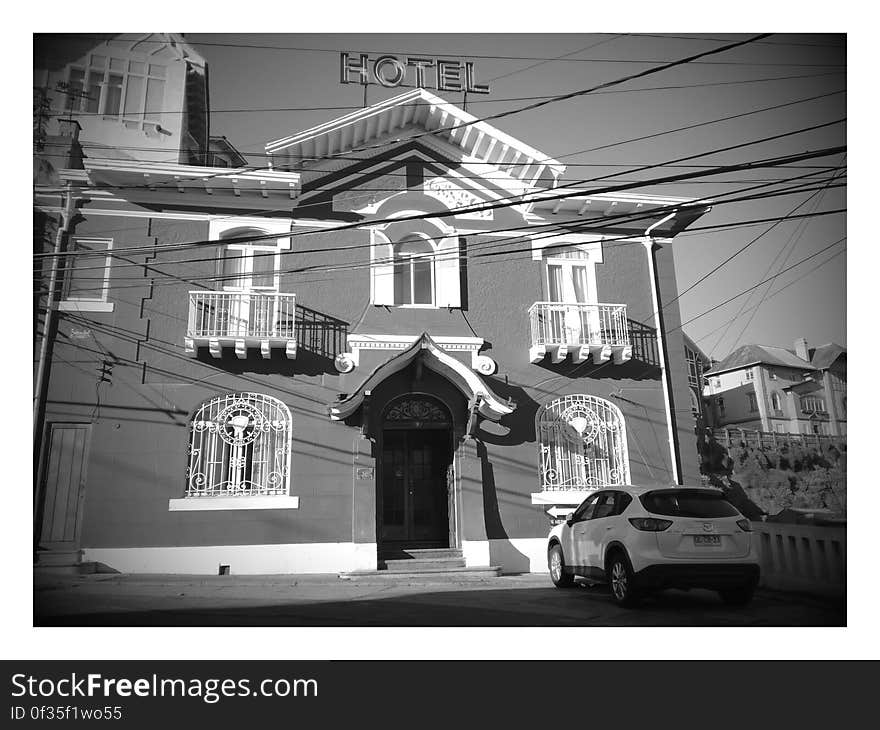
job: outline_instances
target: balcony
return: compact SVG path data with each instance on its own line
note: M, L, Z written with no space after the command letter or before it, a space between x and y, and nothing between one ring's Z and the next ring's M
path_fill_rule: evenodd
M199 347L208 347L211 355L217 358L222 357L222 347L233 347L237 358L246 359L248 349L259 349L263 358L271 358L271 349L283 349L287 358L296 358L297 346L295 335L295 294L285 294L274 292L242 292L190 291L189 296L189 314L185 345L186 353L194 355Z
M571 353L573 363L582 363L590 356L595 364L611 361L618 365L632 359L632 347L630 339L626 305L616 304L573 304L553 302L537 302L529 308L531 339L529 354L532 363L540 362L549 352L553 363L562 362Z

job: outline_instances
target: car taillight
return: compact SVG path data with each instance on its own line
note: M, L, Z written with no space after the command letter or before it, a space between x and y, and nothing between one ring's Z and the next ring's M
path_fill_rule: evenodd
M740 527L740 529L746 532L751 532L752 530L750 523L748 519L737 520L736 524Z
M664 531L674 523L668 520L653 518L630 518L629 521L635 528L641 531Z

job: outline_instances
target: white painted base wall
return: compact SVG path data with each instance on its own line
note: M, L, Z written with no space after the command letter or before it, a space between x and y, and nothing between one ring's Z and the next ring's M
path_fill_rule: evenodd
M462 544L463 553L467 566L502 566L502 573L548 573L547 558L547 539L543 537L532 538L495 539L479 541L464 540Z
M375 570L377 566L377 547L375 543L313 543L303 544L113 548L84 548L82 561L99 562L123 573L148 573L218 575L220 565L229 565L232 575L334 573L356 570ZM546 537L463 541L462 550L467 566L501 565L503 573L547 573Z
M83 550L83 562L98 562L124 573L155 573L217 575L220 565L230 565L230 574L281 574L332 573L355 570L374 570L377 566L377 547L375 543L318 543L314 544L290 544L121 548L87 548Z

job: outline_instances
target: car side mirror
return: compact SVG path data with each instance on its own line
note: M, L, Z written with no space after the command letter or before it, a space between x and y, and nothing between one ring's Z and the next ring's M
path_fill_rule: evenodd
M574 519L574 511L570 512L566 515L565 521L568 526L572 526Z

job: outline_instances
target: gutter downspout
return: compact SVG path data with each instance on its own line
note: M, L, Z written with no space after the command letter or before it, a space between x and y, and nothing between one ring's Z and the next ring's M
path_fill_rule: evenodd
M652 300L657 330L657 340L663 390L665 411L673 476L675 485L682 485L678 440L673 423L671 385L666 364L666 346L663 334L663 326L660 302L659 280L658 280L653 248L654 242L651 236L652 230L676 216L678 211L676 210L650 226L645 230L643 242L647 254L651 284Z
M51 331L55 318L56 296L59 275L59 255L71 221L73 210L73 198L69 189L65 192L66 198L54 244L48 294L46 302L46 312L43 324L34 394L33 413L33 441L36 457L41 453L42 412L48 383L49 368L47 363ZM35 483L35 489L39 489L39 485ZM38 464L43 462L40 457Z

